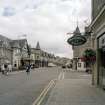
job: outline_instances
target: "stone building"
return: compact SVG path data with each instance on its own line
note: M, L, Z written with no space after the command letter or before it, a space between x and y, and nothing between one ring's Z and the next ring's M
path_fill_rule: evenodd
M8 63L7 64L9 63L12 64L14 69L18 69L22 66L24 66L26 62L26 58L28 57L27 51L27 47L28 43L26 39L17 40L13 40L1 35L0 36L0 65Z
M95 51L96 49L96 62L93 66L93 76L92 74L93 80L92 79L93 84L103 87L104 89L105 87L105 0L92 0L92 21L90 26L90 30L91 29L93 33L92 34L92 49L93 47Z
M27 47L28 43L26 39L22 39L18 40L12 40L11 43L11 47L13 51L13 56L12 54L13 58L13 63L12 63L14 68L17 69L21 67L25 66L28 61L27 62L28 56Z
M88 34L86 34L87 30L88 32L88 27L85 27L85 34L84 36L87 40L85 44L78 46L72 46L73 52L73 69L76 70L82 71L80 70L85 71L86 69L86 63L83 61L81 59L85 50L87 49L91 49L91 36ZM81 33L78 26L77 25L75 32L74 30L74 35L76 33L81 34Z
M55 57L54 54L51 54L47 52L42 50L40 47L40 45L38 41L36 47L37 48L31 48L32 52L31 51L31 56L33 59L33 64L37 67L47 67L48 65L48 63L54 62Z
M13 56L12 58L13 50L11 48L11 43L10 45L11 40L1 35L0 36L0 65L6 63L12 63L12 62Z

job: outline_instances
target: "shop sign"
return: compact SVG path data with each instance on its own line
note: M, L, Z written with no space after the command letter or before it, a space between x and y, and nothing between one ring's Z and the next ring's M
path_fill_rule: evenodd
M86 41L87 41L85 37L81 35L75 35L77 36L70 37L67 41L70 45L75 46L83 45Z

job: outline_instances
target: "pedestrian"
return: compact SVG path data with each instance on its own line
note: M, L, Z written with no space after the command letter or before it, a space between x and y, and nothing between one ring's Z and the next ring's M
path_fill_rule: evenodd
M8 68L9 72L12 72L12 65L10 64L9 63Z
M28 74L30 73L30 65L27 65L26 68L27 75Z
M6 64L4 64L4 68L5 68L4 74L7 75L8 73L8 65Z
M4 74L5 70L4 64L1 65L1 70L2 74Z

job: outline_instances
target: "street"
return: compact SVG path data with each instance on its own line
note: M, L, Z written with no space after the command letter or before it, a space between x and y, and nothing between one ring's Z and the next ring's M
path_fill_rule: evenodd
M86 73L83 71L77 71L70 69L63 69L60 67L53 67L51 68L37 68L33 70L31 70L30 74L27 74L25 71L13 72L10 73L6 76L0 74L0 105L71 105L104 105L104 100L105 96L104 92L100 89L96 87L91 85L91 74ZM52 80L56 80L55 84L56 85L52 86L54 81Z
M105 0L0 0L0 105L105 105Z
M26 75L28 74L24 71L22 72L17 72L9 73L8 76L5 76L0 74L0 105L32 105L32 104L35 100L38 97L45 87L50 81L50 80L57 79L60 72L60 68L38 68L34 70L31 70L30 74Z

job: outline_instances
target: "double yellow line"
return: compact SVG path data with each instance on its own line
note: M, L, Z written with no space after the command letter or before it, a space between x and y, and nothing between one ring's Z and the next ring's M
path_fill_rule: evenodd
M58 80L63 80L64 78L64 72L61 72L58 77Z
M49 83L44 89L39 96L33 103L32 105L41 105L41 104L45 98L47 94L54 85L55 85L56 81L59 80L65 79L64 78L64 72L61 72L59 75L57 80L56 79L55 80L51 80Z
M49 83L41 93L39 97L34 101L32 105L41 105L42 102L47 94L51 88L51 87L55 85L55 80L51 80Z

